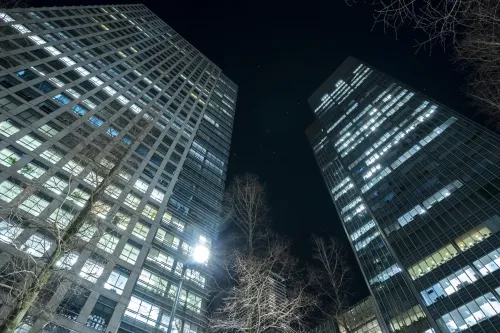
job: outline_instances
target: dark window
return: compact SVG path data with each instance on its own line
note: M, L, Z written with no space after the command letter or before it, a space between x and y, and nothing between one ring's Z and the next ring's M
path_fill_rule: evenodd
M5 75L5 76L0 77L0 85L7 89L17 85L21 82L9 75Z
M87 321L86 326L99 331L105 331L113 313L116 306L117 302L103 296L99 296L99 297Z
M17 94L17 95L28 101L30 101L42 95L30 88L26 88L15 93Z
M67 293L59 305L56 312L61 315L71 320L76 321L77 317L84 306L91 292L84 288L73 285L71 289Z

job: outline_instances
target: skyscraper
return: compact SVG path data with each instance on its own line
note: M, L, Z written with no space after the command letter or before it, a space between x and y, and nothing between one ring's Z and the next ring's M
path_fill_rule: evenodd
M207 248L216 239L226 174L237 92L237 86L223 74L221 70L142 4L128 5L15 9L4 10L0 16L0 206L4 209L15 203L19 208L15 216L2 215L0 223L0 268L5 282L8 264L15 247L36 259L48 255L55 242L43 228L26 228L22 221L27 219L44 221L58 215L67 223L80 211L91 190L99 183L100 175L93 173L88 163L89 158L109 168L115 165L117 156L128 149L132 150L116 178L107 187L98 211L92 212L105 233L88 227L79 237L90 242L81 251L69 253L61 266L72 272L71 279L55 285L46 303L56 309L54 317L27 317L21 328L23 332L34 331L52 320L44 329L48 332L149 332L166 331L183 263L189 259L194 246L201 243ZM187 271L172 332L193 333L202 331L208 279L212 267L209 263ZM28 182L40 185L33 191Z
M368 285L384 320L383 326L393 332L500 332L500 269L500 238L500 180L499 175L500 137L389 76L354 58L348 58L319 88L308 100L317 120L306 130L319 167Z

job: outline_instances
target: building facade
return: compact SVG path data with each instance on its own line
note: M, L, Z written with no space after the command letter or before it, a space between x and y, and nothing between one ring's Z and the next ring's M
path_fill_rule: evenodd
M499 176L500 137L389 76L354 58L348 58L310 98L309 103L317 119L307 131L319 167L368 285L383 318L382 324L391 332L500 332L500 269L500 238L500 180Z
M373 305L373 298L370 296L356 304L336 318L328 320L311 331L314 333L381 333L386 332L381 329L378 316L376 309Z
M30 256L34 262L49 255L54 246L54 240L42 224L57 216L67 225L81 209L92 190L102 179L91 163L102 166L107 170L120 164L119 176L110 180L97 209L92 212L92 219L98 221L99 228L89 227L79 233L77 241L87 241L81 249L67 254L59 266L67 272L65 280L55 282L47 300L47 308L55 309L48 324L47 317L28 316L18 332L39 332L43 326L45 332L166 332L182 268L198 243L208 248L216 238L225 181L237 92L237 86L213 63L142 4L129 5L11 9L0 12L0 184L0 272L1 282L7 285L8 266L14 254ZM203 329L208 280L212 267L210 261L187 271L171 333L200 333ZM40 222L41 228L25 228L27 220ZM16 215L4 213L12 206L16 208ZM129 152L125 160L116 160L124 152Z

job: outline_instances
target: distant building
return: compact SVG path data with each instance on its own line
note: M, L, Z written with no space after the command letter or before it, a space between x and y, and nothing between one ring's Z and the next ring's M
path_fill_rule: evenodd
M339 317L332 319L326 321L312 330L311 333L385 333L388 331L383 331L379 323L379 319L377 317L376 310L373 306L373 301L371 296L353 306L348 310L340 315Z
M306 131L326 185L337 210L370 290L383 318L381 325L393 332L500 332L500 237L500 137L393 78L354 58L348 58L318 89L308 101L317 120Z
M40 190L21 203L20 215L42 220L59 213L71 220L83 206L74 200L63 200L62 193L75 193L84 198L94 185L89 170L78 158L83 148L93 150L102 165L117 157L106 141L115 138L125 147L133 142L133 152L117 178L107 188L101 205L106 208L96 216L110 232L103 235L89 227L84 236L91 240L82 253L72 253L67 269L74 273L75 283L66 294L61 286L49 302L57 308L57 315L43 332L166 332L183 264L191 256L194 246L201 243L210 248L218 233L238 87L213 63L145 6L141 4L119 5L4 9L0 14L0 65L0 208L25 196L24 184L30 182L40 183ZM208 279L213 268L209 265L187 270L172 333L200 333L204 329ZM0 221L0 269L4 266L14 243L35 258L50 253L54 242L42 229L24 228L15 217ZM147 134L141 142L130 140L130 130L141 118L150 120L144 130ZM48 321L43 318L28 318L20 332L36 331Z

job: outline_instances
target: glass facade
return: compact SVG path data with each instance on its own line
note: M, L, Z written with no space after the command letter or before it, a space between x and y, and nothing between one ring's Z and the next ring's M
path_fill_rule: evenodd
M0 13L0 179L0 208L19 203L19 214L28 218L55 219L65 227L84 205L91 190L103 180L77 157L92 154L102 166L112 166L118 149L133 149L118 175L106 188L102 201L91 213L106 228L113 231L102 235L93 227L82 228L78 236L89 243L84 251L67 253L56 265L73 273L74 285L60 285L49 303L57 309L56 321L45 326L44 332L151 332L166 331L182 267L196 245L201 243L210 248L217 235L228 160L237 93L237 86L223 74L221 70L143 5L130 5L9 9ZM210 260L207 265L187 270L172 333L199 333L203 331L208 279L212 270ZM0 267L7 264L13 245L36 258L49 253L55 243L42 229L24 228L17 218L2 218L0 222ZM36 331L45 324L44 319L30 318L19 329L23 332ZM27 193L27 183L40 185L35 193ZM134 140L135 133L142 133L141 139Z
M500 274L498 268L500 264L500 180L499 175L500 137L400 82L354 58L348 58L310 98L309 102L317 120L308 128L307 134L323 177L383 320L383 327L392 332L500 332Z

